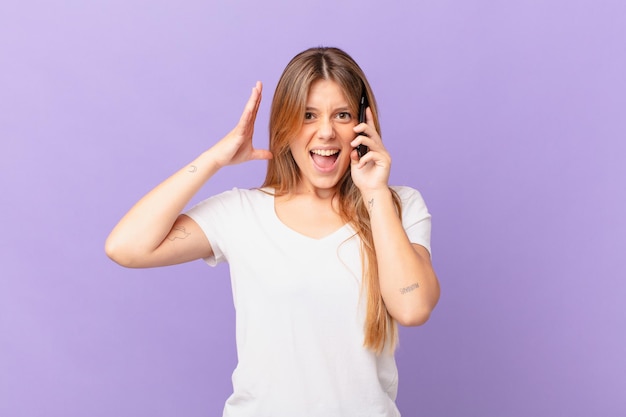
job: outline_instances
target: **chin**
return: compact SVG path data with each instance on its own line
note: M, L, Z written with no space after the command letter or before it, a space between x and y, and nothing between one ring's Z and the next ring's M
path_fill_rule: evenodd
M342 177L343 177L343 175L336 178L330 178L313 182L311 185L317 189L323 189L330 190L338 188Z

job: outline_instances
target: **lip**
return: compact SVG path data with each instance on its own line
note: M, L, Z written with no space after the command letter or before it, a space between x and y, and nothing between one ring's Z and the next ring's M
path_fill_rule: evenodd
M309 157L315 170L319 172L324 174L333 172L337 167L342 150L336 147L316 147L309 150ZM311 152L311 151L315 150L338 150L337 156L332 165L328 167L322 167L318 165L315 161Z

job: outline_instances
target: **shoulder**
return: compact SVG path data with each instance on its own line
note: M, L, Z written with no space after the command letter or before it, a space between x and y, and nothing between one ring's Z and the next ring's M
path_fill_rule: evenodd
M390 188L398 195L401 205L403 222L419 221L430 219L431 215L421 194L418 190L408 186L391 186Z
M234 204L238 202L253 201L257 201L265 199L272 196L271 190L251 189L241 189L236 187L228 190L209 197L200 203L201 204L209 203L213 201L218 201L224 203Z
M396 193L400 199L403 205L413 202L420 202L425 205L424 199L421 194L417 189L407 186L394 186L389 187Z
M198 214L202 215L208 213L223 212L225 216L229 213L234 214L236 211L256 207L265 200L272 197L272 194L267 192L267 190L253 189L245 189L233 188L233 189L222 192L209 197L193 206L186 214L193 216Z

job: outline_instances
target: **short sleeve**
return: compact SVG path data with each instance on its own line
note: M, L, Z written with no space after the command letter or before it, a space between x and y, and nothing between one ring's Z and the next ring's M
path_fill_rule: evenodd
M241 197L238 189L236 188L208 198L197 204L184 213L198 224L210 243L213 251L213 256L204 259L210 266L214 266L219 263L227 261L226 249L227 245L228 233L233 230L232 224L236 224L237 214L241 206Z
M402 223L410 242L424 246L431 254L431 217L424 200L419 192L411 187L401 186L395 186L391 188L397 192L401 200L402 208Z

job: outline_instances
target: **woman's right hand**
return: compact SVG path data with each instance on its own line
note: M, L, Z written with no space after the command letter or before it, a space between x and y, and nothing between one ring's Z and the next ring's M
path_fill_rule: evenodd
M253 89L251 94L237 125L228 134L212 147L209 151L220 168L229 165L233 165L252 160L266 160L272 158L272 153L268 150L254 148L252 142L256 117L260 105L262 93L262 83L258 81Z
M261 99L262 83L257 82L246 105L239 121L235 128L216 144L153 189L135 204L116 225L107 239L105 249L109 257L121 265L129 267L150 267L174 264L212 255L212 249L208 239L197 224L187 216L181 215L182 211L199 189L222 167L258 159L270 159L273 155L267 150L254 149L252 142L254 124Z

